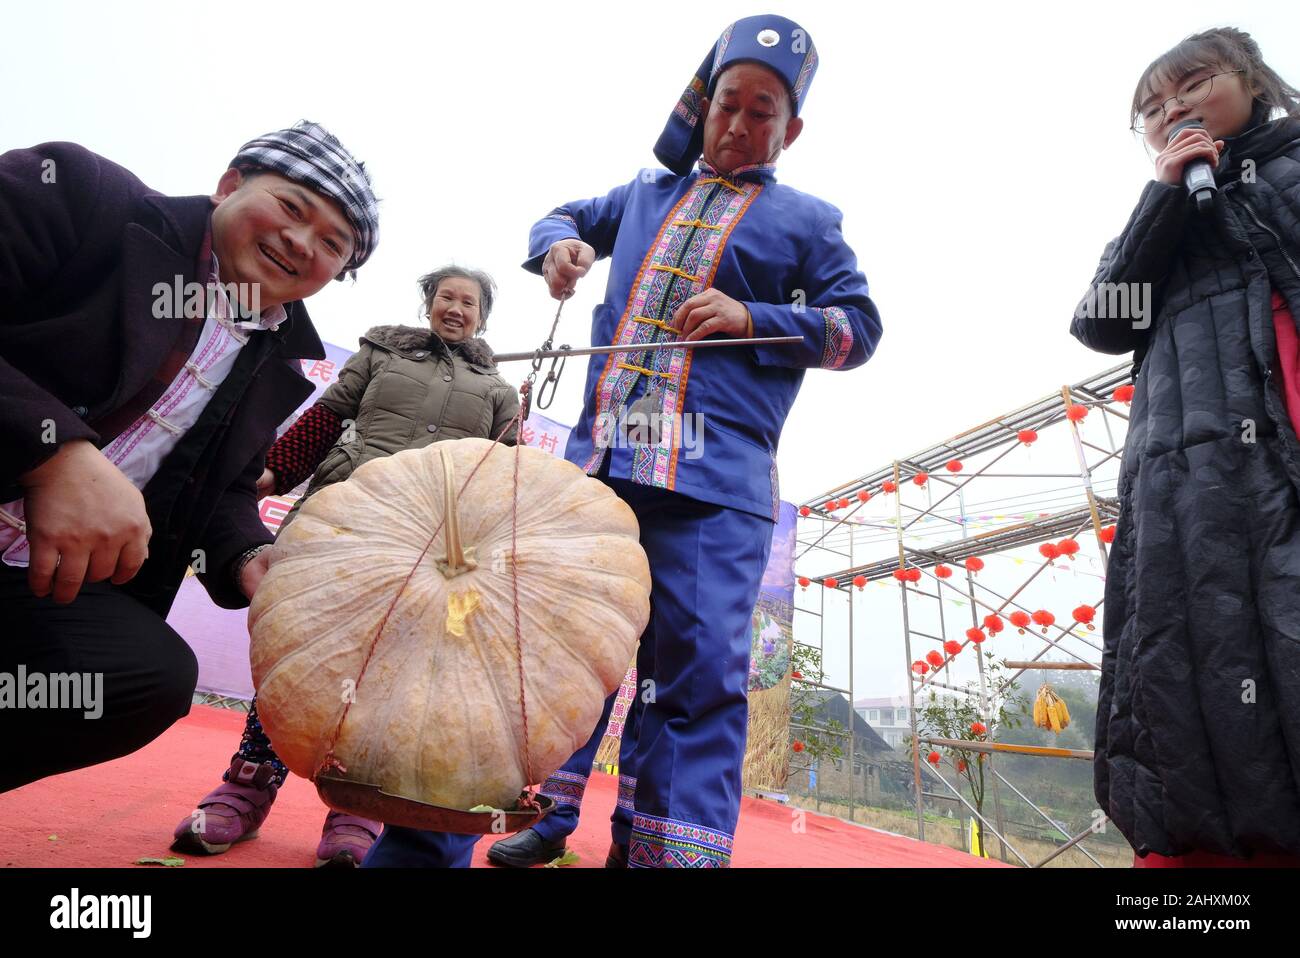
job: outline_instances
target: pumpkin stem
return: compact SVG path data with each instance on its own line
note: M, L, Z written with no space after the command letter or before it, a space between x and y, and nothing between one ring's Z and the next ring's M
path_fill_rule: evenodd
M474 546L462 549L456 509L457 502L453 462L447 451L443 448L440 452L444 476L444 526L447 549L447 558L434 560L446 579L450 579L477 567Z

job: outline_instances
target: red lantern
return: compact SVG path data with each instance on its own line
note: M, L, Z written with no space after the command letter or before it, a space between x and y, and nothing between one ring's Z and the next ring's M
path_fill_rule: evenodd
M966 569L973 573L977 573L984 568L984 561L978 557L971 557L966 560L965 565Z
M1020 634L1024 634L1024 627L1029 625L1031 621L1030 615L1022 611L1018 610L1011 613L1009 617L1012 624L1016 626Z
M791 676L792 680L802 680L801 672L797 671L792 671Z
M963 759L959 759L957 762L957 770L959 774L965 772L968 766L966 761Z
M936 766L940 764L941 760L941 755L936 751L930 751L927 756L927 761Z
M811 581L808 577L800 576L797 580L801 588L805 590L810 585Z
M921 569L917 568L910 568L906 570L906 577L908 582L916 583L920 581L922 577Z
M963 465L960 460L955 459L946 463L946 468L949 472L956 473L962 471Z
M838 508L843 509L847 508L850 504L850 500L847 498L843 498L838 501Z
M1050 561L1058 558L1060 553L1058 547L1054 544L1049 542L1040 544L1039 549L1040 554Z
M863 503L868 502L870 498L870 494L866 489L858 491L857 496L858 500Z
M987 734L987 727L982 723L977 721L971 723L970 728L971 732L977 736L981 736Z
M952 569L946 565L940 563L935 566L934 571L935 576L941 579L949 578L952 574Z
M907 570L903 569L898 569L893 571L892 576L898 581L903 582L907 581Z
M831 512L836 510L838 508L836 500L828 500L823 506L823 510L827 512Z
M838 588L838 581L832 577L828 577L823 580L824 586L829 589L834 589Z
M1017 437L1020 442L1026 445L1030 445L1037 440L1038 436L1037 431L1030 429L1026 429L1018 431Z
M1080 544L1074 538L1067 538L1056 544L1057 548L1061 554L1073 560L1075 555L1080 551Z
M980 629L972 627L966 631L966 636L972 643L979 644L983 642L986 637L983 631Z
M1088 630L1091 631L1095 628L1092 624L1096 611L1094 607L1087 605L1082 605L1073 610L1073 614L1075 621L1086 625Z
M801 517L808 517L811 513L811 508L805 505L800 507L798 511Z
M1116 388L1112 394L1112 399L1124 403L1130 403L1134 395L1135 389L1134 384L1125 384Z
M797 753L798 752L802 752L805 748L804 743L797 740L792 743L792 750Z
M1077 423L1083 420L1089 413L1088 407L1076 404L1070 404L1067 408L1066 414L1068 419L1072 422Z
M919 675L924 675L929 671L929 667L925 662L918 660L912 664L912 670Z
M882 490L886 493L894 493L897 489L897 485L891 480L882 481Z
M1113 525L1104 527L1100 531L1100 537L1102 541L1108 544L1113 543L1116 532L1116 526Z
M854 577L853 584L857 587L859 591L863 590L868 581L866 577L861 575L859 575Z
M944 644L944 648L949 656L955 656L961 651L962 645L955 640L947 640Z
M996 614L989 614L984 619L984 627L988 630L990 634L996 634L1004 629L1004 623L1000 616Z
M924 472L919 472L913 478L913 482L918 486L924 486L928 480L928 473Z
M1048 626L1051 626L1055 621L1054 616L1051 612L1044 610L1038 610L1033 613L1032 617L1033 621L1043 627L1041 631L1045 634L1048 632Z
M937 668L943 665L944 658L937 650L933 650L926 654L926 660L933 666Z

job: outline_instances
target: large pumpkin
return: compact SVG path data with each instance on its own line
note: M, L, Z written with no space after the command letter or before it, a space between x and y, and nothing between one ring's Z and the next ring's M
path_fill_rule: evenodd
M516 487L516 450L469 437L396 454L362 465L349 479L315 493L279 536L270 567L250 606L252 668L260 716L277 753L292 772L310 778L318 771L342 717L334 755L351 781L378 785L389 793L449 808L512 807L523 787L543 780L591 736L607 695L617 689L649 616L650 575L634 513L606 486L565 461L528 447L518 449L518 517L512 576L512 501ZM521 643L516 642L514 589L517 582ZM520 644L527 730L520 696Z

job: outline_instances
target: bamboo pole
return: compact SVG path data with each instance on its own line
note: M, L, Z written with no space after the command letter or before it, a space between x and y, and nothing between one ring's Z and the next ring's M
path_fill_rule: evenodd
M1092 671L1100 671L1100 667L1092 664L1079 662L1044 662L1003 660L1002 664L1005 668L1021 670L1032 669L1067 670Z
M923 738L927 744L989 754L1000 752L1045 757L1067 758L1091 761L1094 756L1093 751L986 742L976 742L967 740L938 738Z

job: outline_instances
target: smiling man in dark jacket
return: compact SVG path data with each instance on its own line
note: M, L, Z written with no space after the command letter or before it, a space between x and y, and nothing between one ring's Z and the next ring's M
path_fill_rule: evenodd
M211 196L168 197L151 190L128 171L73 143L52 143L0 155L0 519L0 609L6 628L0 647L0 727L8 755L0 768L0 791L135 751L187 712L198 672L192 652L164 620L188 567L194 570L219 606L245 607L266 565L258 555L273 539L259 520L255 484L277 427L311 392L298 361L325 355L301 300L363 265L377 243L377 205L365 168L324 128L305 121L241 147ZM82 694L53 696L56 687Z

